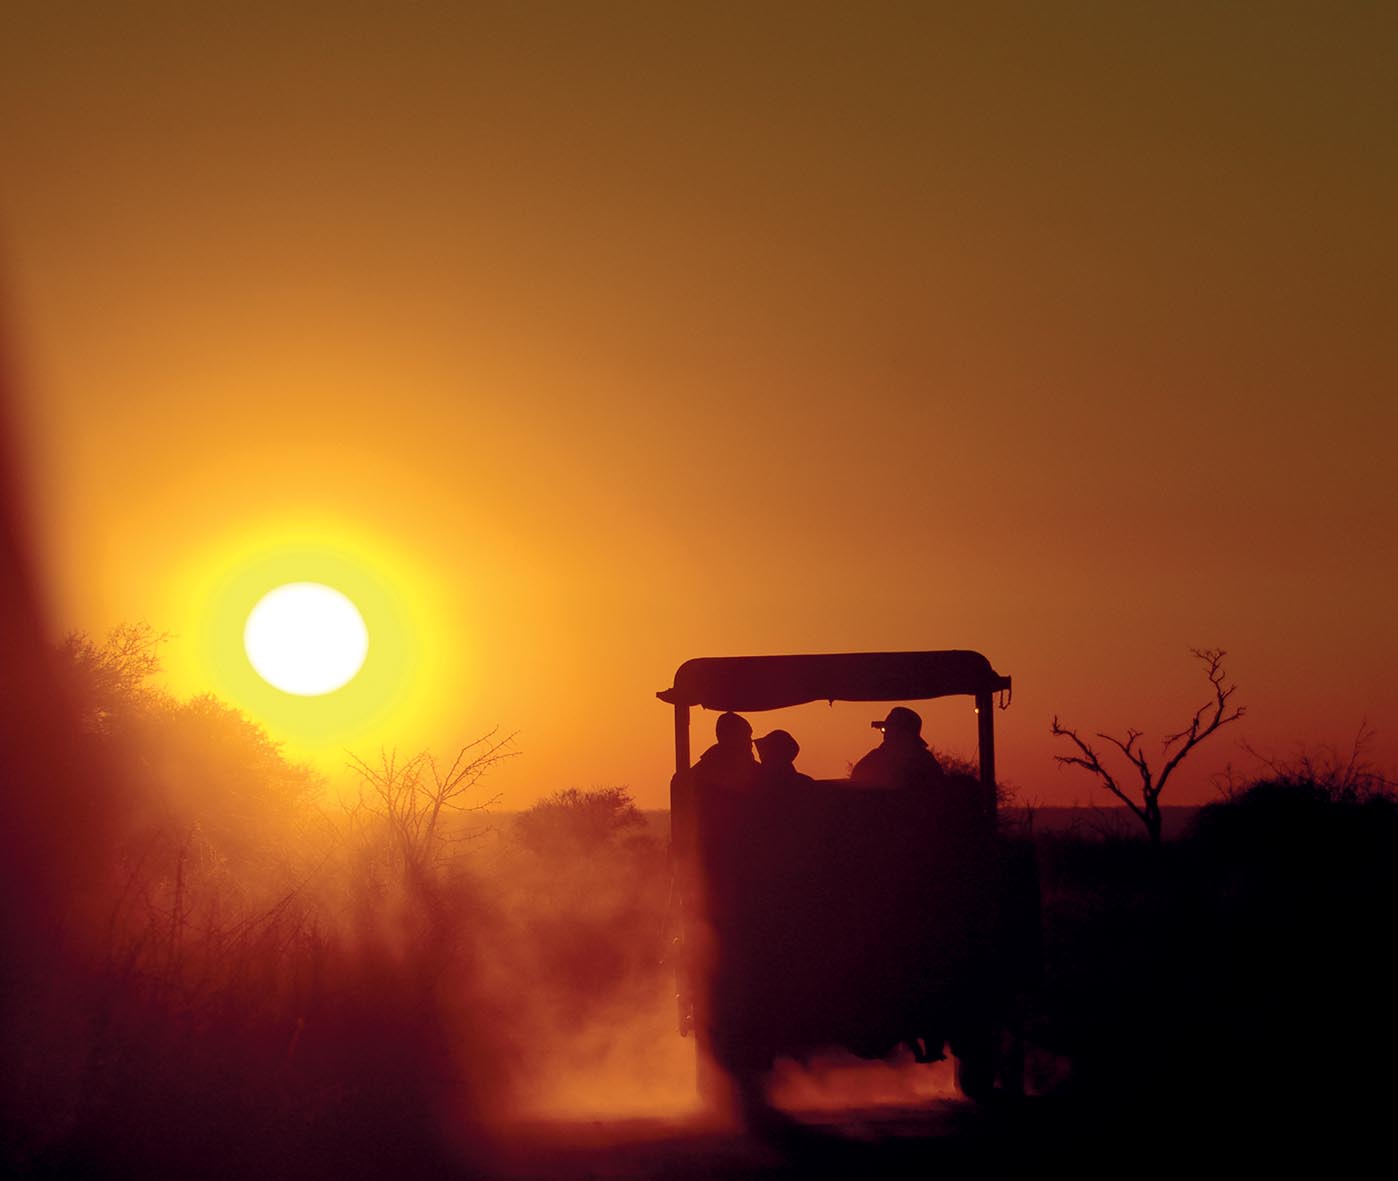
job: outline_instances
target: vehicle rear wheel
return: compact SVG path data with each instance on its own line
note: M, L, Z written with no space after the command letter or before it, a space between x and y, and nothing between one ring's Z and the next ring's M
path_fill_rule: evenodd
M723 1112L732 1109L736 1096L733 1077L715 1059L709 1039L695 1036L696 1058L696 1089L702 1105L711 1112Z
M1020 1098L1024 1096L1025 1050L1023 1023L1016 1018L1007 1022L997 1039L999 1050L999 1079L1002 1092L1012 1098Z
M696 1037L696 1081L698 1094L706 1110L714 1114L735 1115L751 1128L769 1126L774 1110L767 1099L766 1084L772 1061L741 1052L717 1056L709 1036Z
M956 1066L956 1082L963 1095L976 1102L985 1102L997 1094L1011 1099L1024 1096L1025 1050L1021 1027L1016 1021L1006 1023L988 1023L976 1029L962 1032L950 1043Z
M958 1088L964 1097L978 1103L988 1102L994 1096L994 1074L993 1063L990 1056L974 1052L965 1057L956 1057L955 1077Z
M955 1077L958 1088L964 1097L978 1103L989 1101L994 1094L996 1071L995 1038L991 1024L977 1022L974 1028L960 1031L950 1045L955 1061Z

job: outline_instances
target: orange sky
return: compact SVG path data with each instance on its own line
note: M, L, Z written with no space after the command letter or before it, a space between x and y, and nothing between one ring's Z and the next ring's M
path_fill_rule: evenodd
M314 743L284 719L263 718L288 747L337 768L342 747L447 745L501 725L525 752L495 776L513 805L568 785L628 784L644 807L663 804L670 748L670 712L652 696L691 655L959 647L981 649L1017 686L999 733L1001 773L1044 803L1091 798L1085 779L1053 765L1049 720L1167 732L1204 698L1190 647L1223 646L1249 716L1183 767L1174 801L1211 799L1209 773L1228 760L1250 769L1237 739L1283 754L1298 740L1348 742L1365 717L1379 730L1378 759L1398 764L1393 448L1398 429L1398 151L1393 134L1398 13L1383 5L1001 5L947 17L930 5L594 5L228 5L20 3L0 16L0 225L6 294L28 400L17 408L55 631L144 619L169 632L168 680L180 693L228 687L199 655L217 586L272 549L332 549L380 579L412 619L415 679L383 713ZM870 744L867 706L788 718L814 774L838 773ZM927 710L935 741L969 750L975 729L963 707Z

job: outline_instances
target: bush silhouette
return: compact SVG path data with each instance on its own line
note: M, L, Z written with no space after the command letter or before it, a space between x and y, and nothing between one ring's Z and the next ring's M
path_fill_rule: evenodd
M599 853L615 847L644 828L645 820L624 787L606 787L584 791L574 788L559 791L534 805L518 818L516 830L520 843L539 855L570 855Z

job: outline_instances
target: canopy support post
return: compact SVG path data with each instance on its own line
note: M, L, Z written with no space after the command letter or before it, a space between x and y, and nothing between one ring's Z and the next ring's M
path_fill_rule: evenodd
M978 741L980 765L980 781L986 792L989 811L993 814L996 807L996 782L994 736L994 699L992 693L978 693L975 698L978 724Z
M682 773L690 767L690 707L686 704L676 703L674 709L676 773Z

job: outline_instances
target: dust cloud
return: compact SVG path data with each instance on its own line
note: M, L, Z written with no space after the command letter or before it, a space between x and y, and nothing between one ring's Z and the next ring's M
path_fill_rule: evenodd
M676 926L664 816L640 814L623 788L560 791L519 816L486 809L491 761L511 753L506 739L467 744L463 764L482 759L468 791L443 791L443 766L427 758L355 760L357 790L344 799L308 768L289 763L255 723L211 697L180 701L149 688L161 638L140 626L29 651L27 717L11 694L6 721L6 793L7 943L19 952L7 986L9 1158L22 1169L368 1176L391 1162L424 1175L468 1169L521 1124L631 1118L691 1121L700 1115L694 1040L678 1037L672 950ZM783 1061L771 1075L770 1099L790 1112L918 1101L954 1093L949 1071L901 1061L869 1064L832 1056L805 1068Z
M663 826L639 814L621 789L564 792L519 818L479 810L489 780L443 801L430 759L401 760L386 775L364 775L346 804L312 770L288 762L255 723L213 698L178 701L148 687L161 641L149 628L129 627L98 641L78 636L56 650L28 639L8 664L3 705L5 925L6 1162L21 1171L372 1176L387 1166L425 1176L471 1168L505 1127L523 1120L690 1114L696 1110L693 1043L676 1036L668 865Z

